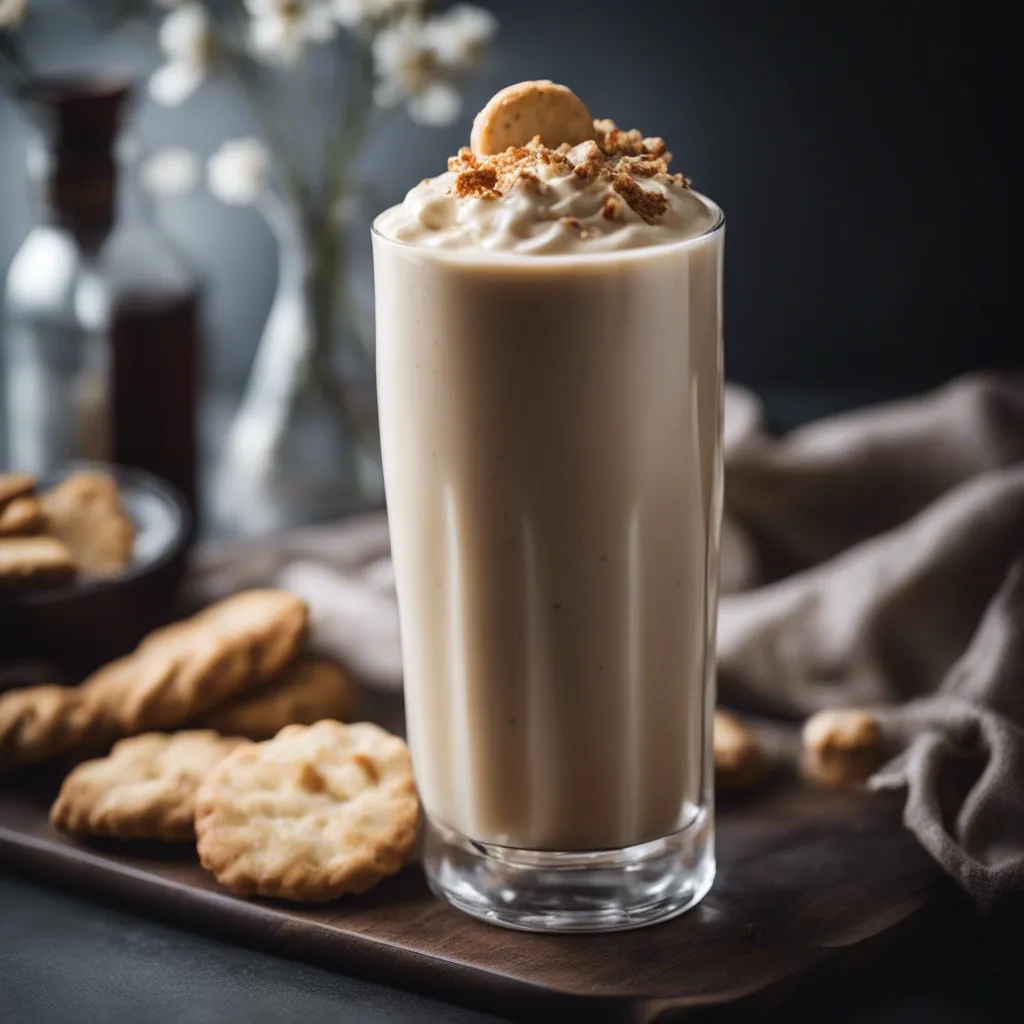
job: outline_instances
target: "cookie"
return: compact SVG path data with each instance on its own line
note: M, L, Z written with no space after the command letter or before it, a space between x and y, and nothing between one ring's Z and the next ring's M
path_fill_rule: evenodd
M818 712L806 721L802 734L803 746L802 769L807 778L821 785L838 788L853 786L863 782L881 766L885 755L883 734L878 720L871 712L861 709L835 709Z
M188 621L212 636L249 639L252 646L252 671L259 683L266 682L292 660L305 638L308 622L308 607L303 599L291 592L274 589L254 589L242 592L212 604ZM144 650L162 642L159 631L140 645Z
M0 509L4 506L13 499L33 494L37 481L33 475L21 473L0 473Z
M201 781L228 754L248 740L224 737L211 730L196 730L169 734L151 733L118 741L108 756L79 764L65 779L50 812L50 821L56 828L72 834L121 838L184 841L194 838L195 797Z
M75 688L52 685L42 685L0 692L0 770L43 761L67 752L81 743L95 726L95 713L82 693Z
M268 684L259 690L244 694L212 709L193 723L196 727L213 729L225 735L240 736L255 740L267 740L288 724L310 725L323 719L350 721L356 712L357 692L354 682L343 667L331 659L311 654L299 656Z
M37 761L72 751L80 755L106 747L115 738L156 730L177 728L204 711L248 689L258 689L292 661L306 634L308 611L304 600L284 591L256 590L235 595L184 621L154 632L133 652L98 669L79 687L40 686L0 693L0 768Z
M75 577L76 565L67 546L56 538L48 536L0 537L0 588L56 586L69 582Z
M201 785L196 804L197 847L202 864L218 881L240 895L258 895L297 901L324 901L367 890L383 878L399 871L414 847L417 833L418 805L408 750L404 741L367 722L350 725L328 720L309 726L287 726L272 740L239 748L218 765Z
M574 146L579 143L594 138L595 132L592 118L585 104L568 88L547 80L521 82L507 87L493 96L475 118L471 135L471 150L480 157L500 153L511 147L523 146L537 136L546 147L554 149L564 143Z
M299 651L307 630L308 610L304 600L285 591L265 589L242 592L221 601L186 620L158 630L146 637L133 653L101 669L83 683L82 689L105 710L120 736L179 727L205 711L242 692L261 687L285 667Z
M717 708L714 715L714 743L715 787L721 791L736 791L752 786L764 777L768 766L752 732L735 715Z
M27 535L37 533L43 528L43 518L40 505L37 499L30 494L12 499L7 504L0 507L0 537L7 536Z
M40 498L46 531L66 544L81 573L102 576L116 574L131 562L134 540L134 526L122 507L115 482L106 474L90 472L75 473Z

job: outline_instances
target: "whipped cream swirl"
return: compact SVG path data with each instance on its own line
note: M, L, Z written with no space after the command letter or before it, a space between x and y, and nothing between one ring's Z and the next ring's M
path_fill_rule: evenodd
M642 152L611 162L598 144L590 140L571 149L550 150L536 144L478 163L467 149L451 160L449 172L424 180L409 191L403 202L380 215L375 226L386 237L428 248L532 255L597 253L671 244L711 232L722 216L717 205L691 189L681 175L667 174L660 152L654 160Z

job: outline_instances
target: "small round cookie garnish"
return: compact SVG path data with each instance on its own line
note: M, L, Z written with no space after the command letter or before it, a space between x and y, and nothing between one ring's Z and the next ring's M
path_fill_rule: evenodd
M877 718L869 710L855 709L830 709L819 712L807 720L802 732L803 748L802 769L807 777L820 785L838 788L854 786L863 782L879 768L884 758L885 750L883 733Z
M361 893L402 868L414 846L417 834L418 804L408 749L403 740L370 723L345 724L327 719L310 726L287 726L274 739L237 749L215 768L200 788L196 808L197 847L202 865L223 885L240 895L257 895L302 902L333 900L345 893Z
M224 737L211 730L194 730L170 734L145 734L117 742L108 756L79 764L66 778L49 814L52 825L71 834L184 842L194 836L195 795L204 776L246 739Z
M753 733L737 718L730 713L716 708L714 715L713 744L716 788L722 791L735 791L747 788L760 781L766 772L767 765Z
M564 143L574 146L594 137L593 121L585 104L568 88L547 80L521 82L498 91L476 116L471 133L471 148L475 154L483 156L501 153L511 147L523 146L538 135L544 146L554 149Z

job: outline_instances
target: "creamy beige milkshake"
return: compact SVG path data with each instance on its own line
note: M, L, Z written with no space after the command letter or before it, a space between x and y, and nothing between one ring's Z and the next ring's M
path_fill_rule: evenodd
M434 887L464 909L512 926L575 929L630 926L680 911L704 893L713 872L710 838L710 718L713 705L713 644L721 490L721 211L669 171L663 143L597 121L585 141L548 139L494 153L461 152L446 173L422 183L376 221L374 243L380 419L390 527L400 609L409 737L419 790L436 842L427 866ZM624 851L651 843L650 891L623 897L625 911L606 893L574 894L559 917L557 880L540 896L524 864L551 873L558 864L616 869Z

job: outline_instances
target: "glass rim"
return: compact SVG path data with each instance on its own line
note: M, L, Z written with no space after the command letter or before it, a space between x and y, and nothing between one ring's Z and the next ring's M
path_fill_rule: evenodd
M714 224L700 233L680 240L630 248L587 253L522 253L488 250L449 250L430 247L388 236L379 229L378 222L386 214L402 205L397 203L381 211L373 218L370 227L372 238L399 249L422 254L425 258L439 261L493 265L502 264L537 267L548 265L594 264L627 260L638 260L662 254L689 249L718 234L724 229L726 221L724 210L713 200L694 190L696 195L709 204L717 214Z

